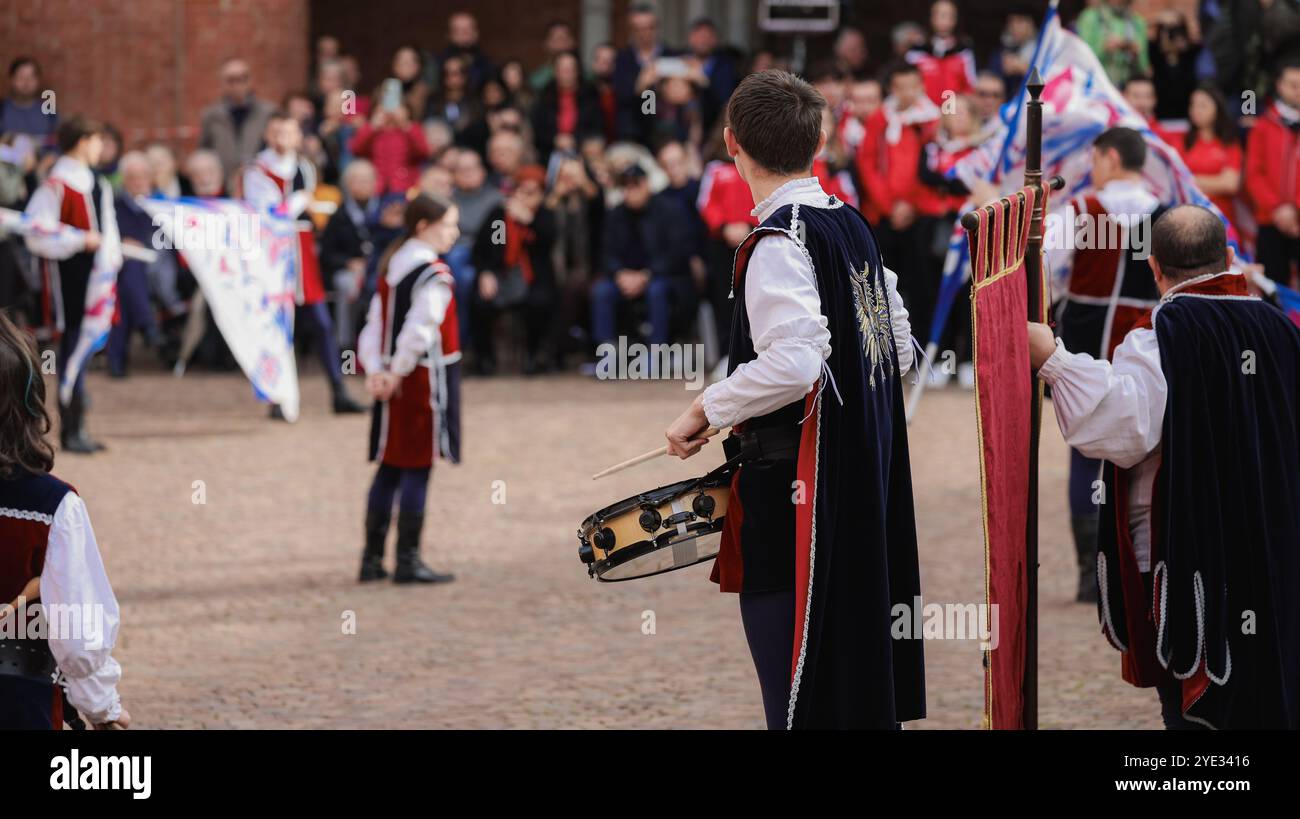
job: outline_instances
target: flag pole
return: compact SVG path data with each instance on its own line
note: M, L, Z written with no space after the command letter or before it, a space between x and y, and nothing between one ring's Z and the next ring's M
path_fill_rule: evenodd
M1023 726L1028 730L1037 729L1038 651L1038 466L1043 389L1033 373L1028 372L1031 383L1029 466L1025 550L1026 570L1026 616ZM1033 67L1026 83L1030 97L1026 109L1026 160L1023 185L1035 188L1037 192L1031 218L1025 262L1027 288L1028 320L1043 323L1046 318L1043 289L1042 254L1044 213L1046 193L1042 177L1042 92L1045 86L1037 69Z

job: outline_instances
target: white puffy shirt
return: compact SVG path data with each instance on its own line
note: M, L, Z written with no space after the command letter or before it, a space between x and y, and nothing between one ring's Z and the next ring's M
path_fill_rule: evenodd
M386 368L391 372L403 377L411 372L433 348L439 339L440 328L452 299L452 288L440 280L431 280L413 291L411 305L396 340L394 353ZM358 339L358 357L367 373L378 373L385 370L382 331L381 301L377 293L370 301L365 325ZM385 277L390 286L395 286L417 267L436 261L439 256L432 246L418 239L407 239L390 258Z
M831 336L822 310L814 271L807 256L794 239L787 235L769 234L757 240L746 271L745 306L757 358L738 366L727 378L710 386L703 394L703 409L711 427L722 429L785 406L807 394L816 383L831 349ZM802 207L826 207L828 196L814 176L785 182L751 212L761 223L782 206L797 203ZM885 282L891 306L891 320L901 375L910 369L913 357L909 316L897 292L897 274L885 267Z
M116 686L121 677L121 667L111 654L121 624L119 607L106 573L84 502L75 492L68 492L56 510L48 537L45 559L40 578L40 604L48 610L66 606L70 611L93 605L102 616L102 630L99 634L52 635L48 641L51 652L67 680L68 700L92 723L110 722L120 717L121 707Z

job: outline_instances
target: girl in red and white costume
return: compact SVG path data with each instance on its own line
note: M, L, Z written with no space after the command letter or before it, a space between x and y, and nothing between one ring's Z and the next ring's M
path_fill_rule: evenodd
M393 581L431 583L453 580L453 575L436 573L419 560L419 545L429 478L436 455L458 462L459 456L459 400L460 354L454 279L450 269L439 257L450 250L459 236L457 208L448 201L421 194L408 203L404 217L404 231L379 266L379 279L358 344L359 358L367 374L367 389L376 400L372 421L370 458L381 462L369 494L360 580L364 582L387 577L381 562L395 499L398 503L397 563Z

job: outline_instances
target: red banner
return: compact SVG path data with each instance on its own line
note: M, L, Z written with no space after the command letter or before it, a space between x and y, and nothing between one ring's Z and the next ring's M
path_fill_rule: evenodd
M1040 389L1031 381L1026 324L1028 312L1025 256L1036 189L1026 188L1006 199L975 211L980 221L975 232L968 234L972 264L972 326L980 455L982 511L985 543L986 623L990 640L985 655L985 727L997 729L1024 729L1024 685L1026 654L1027 583L1026 530L1030 469L1031 390Z

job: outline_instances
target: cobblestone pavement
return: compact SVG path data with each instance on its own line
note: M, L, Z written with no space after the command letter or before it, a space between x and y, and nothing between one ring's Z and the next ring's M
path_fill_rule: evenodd
M365 493L373 470L365 461L366 417L329 415L323 379L305 377L303 419L296 425L271 422L238 376L192 374L179 381L158 372L141 372L122 382L91 373L91 429L111 450L92 459L61 455L55 471L85 496L124 613L119 657L126 672L121 689L139 727L760 728L762 707L733 596L718 594L705 565L629 584L597 584L576 558L575 529L595 509L647 488L700 474L721 459L717 443L689 462L661 459L593 484L590 473L662 442L661 431L694 395L677 383L601 383L574 376L466 381L465 464L435 469L423 546L426 560L459 576L450 586L419 588L355 583ZM1098 633L1094 608L1073 603L1073 557L1065 508L1066 450L1047 410L1042 450L1042 567L1040 717L1042 728L1159 727L1155 693L1129 688L1118 679L1119 658ZM911 435L925 599L942 602L982 601L982 542L972 394L952 389L928 395ZM980 723L982 678L979 648L974 641L932 641L926 645L930 717L916 728L975 728Z

